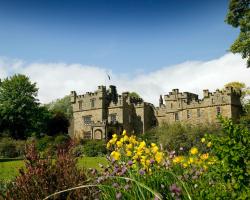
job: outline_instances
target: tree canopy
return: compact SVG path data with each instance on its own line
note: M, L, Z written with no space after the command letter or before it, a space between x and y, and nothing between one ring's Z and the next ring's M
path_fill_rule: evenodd
M243 99L248 95L250 94L250 88L246 86L246 84L242 82L234 81L235 82L230 82L224 85L226 86L223 87L233 87L235 91L241 94L241 98Z
M36 98L38 90L36 83L32 83L27 76L18 74L13 76L9 78L4 79L0 84L0 132L8 132L12 137L17 138L25 138L29 133L33 131L34 120L39 109L39 104Z
M141 98L139 94L135 92L133 92L129 93L129 95L130 97Z
M235 40L230 49L232 53L240 53L242 56L242 58L247 58L247 67L250 67L250 0L230 0L228 13L226 17L226 22L236 28L240 27L240 32L238 38Z

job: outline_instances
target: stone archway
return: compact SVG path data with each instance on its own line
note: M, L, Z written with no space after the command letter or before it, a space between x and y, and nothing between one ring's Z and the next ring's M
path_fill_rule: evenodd
M102 139L102 130L98 129L94 131L94 139Z

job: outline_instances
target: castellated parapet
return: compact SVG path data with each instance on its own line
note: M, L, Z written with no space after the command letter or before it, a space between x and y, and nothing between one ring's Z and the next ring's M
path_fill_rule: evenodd
M209 123L216 123L218 115L234 119L238 118L241 111L240 95L230 87L228 87L223 90L217 90L212 93L207 90L203 90L203 99L199 99L197 94L186 92L181 92L177 89L173 89L169 94L164 96L165 105L161 99L160 97L159 103L159 107L155 108L155 113L158 123L161 124L165 122L171 123L177 121L187 122L192 124Z
M237 119L240 113L241 109L240 95L230 87L228 87L223 90L217 90L212 93L207 90L203 90L203 99L199 99L198 95L190 92L181 92L177 89L174 89L166 95L160 95L159 102L159 107L155 108L153 104L145 102L140 98L132 97L129 92L123 92L120 96L117 92L116 87L111 85L108 89L104 86L98 86L98 89L94 92L88 92L82 95L78 95L75 91L71 91L71 101L73 109L73 117L70 129L72 134L76 137L88 139L109 139L113 133L121 133L124 129L131 133L143 133L156 125L160 125L163 123L173 123L177 121L194 124L207 123L215 123L219 114L227 118Z

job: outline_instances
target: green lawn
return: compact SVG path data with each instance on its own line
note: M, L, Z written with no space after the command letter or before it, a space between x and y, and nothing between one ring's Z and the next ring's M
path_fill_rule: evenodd
M13 179L14 177L18 175L18 170L22 167L24 167L24 163L23 160L0 160L0 181L9 181ZM107 164L107 161L105 157L84 157L80 159L79 158L78 166L81 168L93 168L100 169L99 164L100 163L104 165Z

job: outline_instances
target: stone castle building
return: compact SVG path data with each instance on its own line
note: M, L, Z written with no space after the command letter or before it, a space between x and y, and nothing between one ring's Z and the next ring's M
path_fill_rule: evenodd
M240 95L234 91L231 87L211 93L207 90L203 91L204 95L203 99L199 99L197 94L187 92L181 93L178 89L174 89L166 95L164 97L160 96L159 103L159 107L154 107L154 105L143 101L141 98L132 97L129 92L125 92L120 95L118 94L115 86L110 86L108 89L104 86L99 86L97 90L92 93L88 92L83 95L77 95L75 91L71 91L71 101L73 108L73 117L70 129L74 137L89 139L109 139L113 133L121 133L124 129L131 133L143 133L156 125L160 125L163 123L171 123L179 121L185 123L197 124L206 123L216 123L218 114L228 118L237 119L241 111Z

